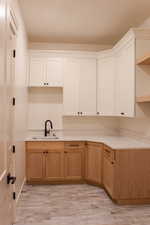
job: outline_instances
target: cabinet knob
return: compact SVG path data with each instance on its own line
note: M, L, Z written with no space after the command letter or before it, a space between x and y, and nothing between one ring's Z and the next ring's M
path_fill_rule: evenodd
M82 112L79 113L82 115Z
M97 112L97 115L101 114L99 113L101 112Z
M125 115L125 113L123 112L121 112L121 115Z

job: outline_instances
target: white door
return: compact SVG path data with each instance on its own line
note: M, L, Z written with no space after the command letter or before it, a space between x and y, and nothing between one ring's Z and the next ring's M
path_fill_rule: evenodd
M120 116L133 117L134 117L135 113L135 43L133 39L131 39L116 55L116 115Z
M49 58L47 61L46 78L48 85L48 86L57 87L62 87L63 85L63 61L62 59L54 58Z
M79 112L81 112L81 115L89 116L96 115L96 59L80 59L80 67L79 86Z
M97 111L99 115L109 116L113 116L115 113L115 72L115 68L113 52L108 51L106 52L105 50L105 56L100 58L98 61L98 65L97 82Z
M79 85L80 65L79 60L77 59L66 59L64 63L64 85L63 102L63 107L64 115L70 115L75 116L73 115L78 115L79 108L78 105L78 97L79 93L78 89Z
M0 125L1 123L0 130L0 194L1 192L0 199L0 225L10 225L14 222L15 201L13 200L14 184L11 183L15 181L14 179L9 180L9 184L7 183L7 179L8 175L15 177L14 176L14 161L12 149L12 145L13 137L12 133L13 127L12 119L13 117L12 92L13 89L12 86L14 71L14 51L13 53L14 45L14 41L15 33L13 29L13 24L9 23L8 31L8 35L6 34L5 29L5 12L4 10L0 19L0 60L1 64L0 69L0 87L1 85L0 92ZM5 8L5 0L0 0L0 7L3 11ZM7 55L7 59L5 56L5 41L7 38L7 50L8 48ZM7 64L7 70L5 69Z
M43 58L33 57L32 56L30 60L29 73L29 86L34 87L47 86L46 75L46 60Z

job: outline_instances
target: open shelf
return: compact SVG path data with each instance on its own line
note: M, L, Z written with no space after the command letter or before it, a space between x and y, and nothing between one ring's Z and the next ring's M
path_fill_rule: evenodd
M139 103L150 102L150 95L148 96L141 96L136 98L136 102Z
M150 65L150 53L146 55L137 61L137 65Z

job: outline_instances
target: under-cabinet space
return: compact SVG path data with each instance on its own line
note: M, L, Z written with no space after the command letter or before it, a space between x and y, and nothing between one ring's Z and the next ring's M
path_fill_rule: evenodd
M62 117L63 109L63 93L62 89L58 88L30 88L28 94L29 105L28 106L28 130L30 131L37 130L41 130L41 132L44 128L44 124L47 119L51 119L52 120L54 129L62 129L63 127L63 121Z

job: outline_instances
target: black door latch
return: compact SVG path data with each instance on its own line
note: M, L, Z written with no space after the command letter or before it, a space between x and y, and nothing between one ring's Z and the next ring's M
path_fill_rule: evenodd
M10 175L12 174L8 173L7 178L7 184L11 184L9 183L14 184L16 180L16 177Z

